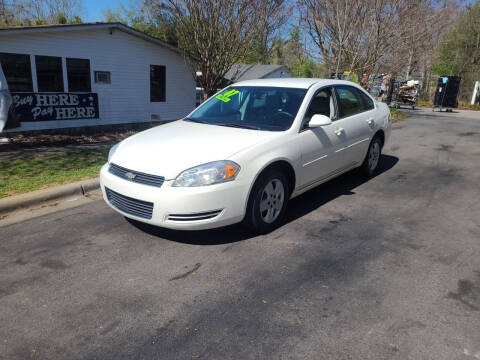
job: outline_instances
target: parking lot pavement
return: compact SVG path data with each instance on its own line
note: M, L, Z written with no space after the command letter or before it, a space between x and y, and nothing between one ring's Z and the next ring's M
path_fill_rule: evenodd
M366 183L349 173L291 201L286 224L269 235L253 237L236 226L214 231L186 233L163 230L130 222L112 211L100 200L0 228L0 359L376 359L480 359L480 118L425 116L419 114L395 125L384 156L380 174Z
M472 110L466 110L452 109L452 112L448 112L444 109L440 110L439 108L432 109L432 107L418 107L413 110L408 107L402 107L400 111L405 112L413 116L432 117L439 118L462 118L466 120L470 119L473 120L480 120L480 111Z

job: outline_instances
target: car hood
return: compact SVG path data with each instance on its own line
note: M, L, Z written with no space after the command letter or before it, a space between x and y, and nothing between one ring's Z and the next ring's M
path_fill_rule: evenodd
M180 120L153 128L134 135L121 142L109 161L125 168L154 175L164 176L167 180L175 178L181 171L209 162L219 160L226 160L234 154L244 149L278 136L279 132L261 131L195 123Z

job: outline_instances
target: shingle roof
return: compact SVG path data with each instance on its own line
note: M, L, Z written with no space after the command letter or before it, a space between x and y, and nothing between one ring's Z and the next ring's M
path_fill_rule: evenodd
M233 65L231 69L226 73L224 77L229 80L238 81L250 80L255 79L260 79L277 70L283 68L289 69L282 65L271 65L249 64L244 64L238 63Z

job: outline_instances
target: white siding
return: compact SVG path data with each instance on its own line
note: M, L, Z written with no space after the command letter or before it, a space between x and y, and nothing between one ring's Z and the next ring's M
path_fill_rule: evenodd
M180 118L189 113L195 106L195 82L182 56L171 50L116 29L110 34L109 29L92 29L88 30L52 32L48 33L6 34L0 35L0 52L5 52L36 55L61 56L64 64L67 57L90 59L92 93L98 93L99 107L99 119L28 122L23 122L21 127L10 131L43 129L140 122L149 122L152 114L159 115L161 120L172 120ZM166 102L150 103L150 65L166 65ZM94 79L95 70L111 71L111 84L95 84ZM33 84L36 91L36 70L32 68Z

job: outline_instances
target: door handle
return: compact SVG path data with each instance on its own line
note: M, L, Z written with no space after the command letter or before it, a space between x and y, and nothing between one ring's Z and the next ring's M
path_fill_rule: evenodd
M367 124L372 125L374 123L374 119L373 118L369 118L366 120Z
M335 134L338 136L339 136L343 133L344 129L343 128L339 128L335 130Z

